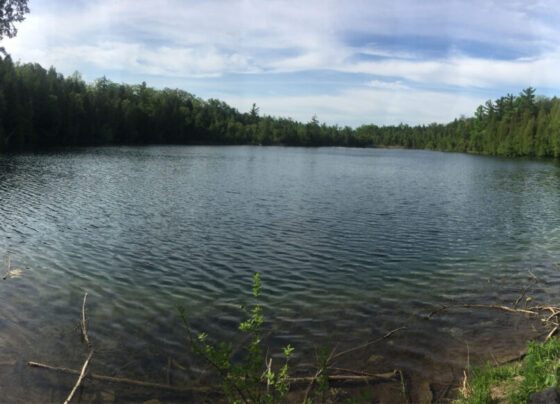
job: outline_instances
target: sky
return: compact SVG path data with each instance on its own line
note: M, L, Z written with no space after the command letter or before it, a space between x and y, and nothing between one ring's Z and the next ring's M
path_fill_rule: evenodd
M14 61L39 63L47 68L53 66L66 76L78 70L87 83L104 76L118 83L145 83L156 88L180 88L204 99L218 98L246 113L255 102L263 114L309 122L314 115L323 123L354 126L372 123L380 125L445 123L463 115L472 116L476 107L488 99L495 99L508 93L516 94L532 85L540 95L554 96L560 93L560 1L545 1L361 0L198 0L29 0L30 11L15 38L2 40Z

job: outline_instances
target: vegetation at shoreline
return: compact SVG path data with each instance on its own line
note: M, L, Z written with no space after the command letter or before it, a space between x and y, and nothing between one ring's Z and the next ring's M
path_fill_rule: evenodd
M222 381L222 388L230 403L240 403L271 404L277 402L285 396L290 387L288 371L288 364L293 348L289 345L283 348L284 363L276 372L272 370L272 359L265 355L262 345L261 326L263 322L262 308L257 302L252 309L250 318L239 325L239 330L247 336L247 342L240 348L244 355L240 363L234 362L232 358L234 351L230 342L224 342L214 345L208 342L208 335L204 333L193 335L184 310L180 307L180 316L186 328L192 352L202 357L216 370ZM262 291L261 275L257 272L253 279L253 297L258 298ZM266 390L261 387L267 385Z
M560 368L560 339L553 338L543 343L529 342L528 347L528 352L523 361L499 366L495 366L488 363L485 368L473 369L464 386L461 390L457 404L478 404L499 402L504 403L525 403L533 393L538 392L550 387L557 387Z
M527 88L516 97L510 94L494 101L490 100L476 110L474 117L457 119L447 124L380 126L371 124L353 128L322 124L314 116L307 124L287 118L261 116L256 105L247 113L243 113L223 102L215 99L204 100L182 90L174 89L155 90L144 83L137 85L117 84L104 77L91 84L86 84L78 73L65 77L52 68L45 69L38 64L15 64L8 55L0 61L0 151L18 151L53 147L138 144L216 144L239 145L246 144L308 146L394 147L480 153L493 155L516 156L560 157L560 99L535 96L534 88Z

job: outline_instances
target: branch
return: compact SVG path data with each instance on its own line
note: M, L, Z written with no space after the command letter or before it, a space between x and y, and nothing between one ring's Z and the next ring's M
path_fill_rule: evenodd
M456 305L444 306L437 310L432 311L427 317L430 318L437 313L448 309L455 308L478 308L493 309L497 309L515 313L522 313L532 315L538 315L539 313L533 310L521 309L511 308L507 306L499 305L494 305L472 304L464 304L462 305Z
M64 404L66 404L70 403L75 392L80 385L84 377L89 363L94 352L93 349L91 349L87 358L82 367L82 369L78 379L68 397L64 402Z
M395 333L401 330L406 329L406 327L400 327L398 328L393 330L389 332L383 336L375 340L366 343L356 347L350 349L339 353L333 356L332 359L333 360L339 357L354 351L362 349L382 341L383 340L390 337L391 336Z
M185 387L169 386L171 385L142 381L133 379L117 377L113 377L91 373L84 377L96 380L116 383L120 383L144 387L153 388L181 392L190 392L194 391L201 392L214 392L218 390L218 388L206 387ZM81 372L77 370L61 367L50 366L50 365L37 362L28 362L27 366L69 374L79 375Z
M81 325L82 333L84 340L88 346L88 347L92 347L90 342L87 334L86 323L85 311L86 299L88 294L85 292L83 301L82 312L82 316Z
M328 375L329 381L340 381L359 382L363 382L377 380L392 380L396 378L397 373L395 371L388 373L381 374L359 375ZM291 383L295 384L306 383L314 383L316 379L315 375L311 377L306 377L288 378L287 380Z

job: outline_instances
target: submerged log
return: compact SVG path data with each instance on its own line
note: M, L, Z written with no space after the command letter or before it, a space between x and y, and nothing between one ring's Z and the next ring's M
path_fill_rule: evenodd
M114 383L122 383L141 387L154 388L178 392L216 392L218 388L208 387L190 387L172 386L161 383L150 382L126 378L106 376L93 373L90 373L85 376L86 379L90 378L96 380ZM68 368L52 366L47 364L30 361L27 366L75 375L80 375L81 372L77 370Z

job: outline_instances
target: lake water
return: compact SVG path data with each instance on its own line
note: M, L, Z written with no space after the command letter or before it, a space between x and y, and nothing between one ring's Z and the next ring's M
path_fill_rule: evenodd
M347 360L354 368L393 367L443 384L452 381L466 361L467 344L471 360L511 352L523 346L526 338L540 333L526 319L497 312L454 310L428 320L425 315L441 304L462 303L512 304L526 284L531 284L528 294L536 301L555 300L560 281L560 270L554 265L560 261L560 165L551 161L510 160L463 154L404 150L329 148L235 147L123 147L70 150L40 154L0 155L0 259L4 258L3 275L9 255L12 269L21 269L21 276L0 282L0 363L16 359L16 365L0 365L0 383L5 399L24 402L31 396L62 401L75 379L25 367L26 360L79 369L87 354L77 331L84 289L88 291L89 336L97 350L91 368L98 373L165 383L169 357L190 370L172 369L173 384L196 383L204 364L188 352L184 330L177 315L177 304L184 306L193 328L224 340L238 341L236 325L247 316L241 307L250 305L252 274L262 272L266 341L272 348L289 343L296 348L295 364L313 364L315 348L329 343L340 351L374 339L404 324L409 328Z

